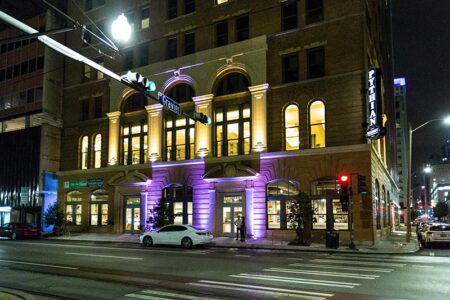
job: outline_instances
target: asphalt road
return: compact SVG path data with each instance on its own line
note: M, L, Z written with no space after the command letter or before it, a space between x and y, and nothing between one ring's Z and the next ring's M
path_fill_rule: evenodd
M450 257L431 255L427 251L450 251L446 249L427 249L417 255L373 255L338 253L318 253L308 252L206 248L185 250L177 248L143 248L137 245L65 242L44 240L18 241L0 240L0 286L34 292L63 299L271 299L450 299Z

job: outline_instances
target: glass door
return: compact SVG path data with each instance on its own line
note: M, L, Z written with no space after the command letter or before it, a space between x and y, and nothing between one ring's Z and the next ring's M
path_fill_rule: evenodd
M139 228L141 220L141 201L140 196L127 196L125 202L126 200L125 225L125 232L135 233L139 232Z
M223 235L232 237L236 235L236 227L234 223L238 218L238 216L243 216L243 195L227 196L229 195L223 197L222 220L222 227Z

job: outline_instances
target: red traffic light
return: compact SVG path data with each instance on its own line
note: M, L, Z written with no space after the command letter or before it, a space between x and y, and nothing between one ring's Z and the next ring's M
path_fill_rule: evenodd
M347 175L342 175L339 177L339 181L342 183L347 183L349 179L349 176Z

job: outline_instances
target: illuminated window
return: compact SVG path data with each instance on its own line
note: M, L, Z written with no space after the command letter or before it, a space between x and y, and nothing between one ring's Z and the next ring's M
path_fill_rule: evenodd
M187 224L192 225L193 221L192 215L193 217L192 192L192 188L186 185L178 184L172 184L163 189L163 201L169 208L173 213L173 220L168 220L174 224Z
M105 190L97 190L92 193L91 197L90 212L90 226L101 226L108 225L108 192Z
M195 159L195 151L194 147L195 137L195 121L189 118L188 118L170 113L166 115L165 121L166 129L166 160L169 161L191 159Z
M216 4L218 5L223 4L229 2L229 0L216 0Z
M147 134L148 126L145 121L141 121L138 123L134 123L124 124L122 128L122 161L124 165L137 164L141 164L146 161L147 153Z
M90 80L91 79L92 69L91 71L91 66L90 66L86 64L84 64L83 69L83 80L86 81Z
M82 193L78 191L72 191L67 194L66 200L65 215L65 220L67 224L72 225L81 225L82 215Z
M81 165L81 169L87 169L88 167L88 159L89 141L88 136L84 136L81 140L81 160L80 158Z
M310 148L320 148L326 146L326 139L325 106L322 101L314 101L310 106L309 112L310 114Z
M285 110L285 133L286 143L285 150L298 150L300 145L299 134L299 110L297 105L292 104L287 106Z
M149 7L146 7L141 10L141 29L144 29L149 27Z
M298 196L300 192L298 183L291 180L283 179L281 180L276 180L267 184L266 188L267 206L267 229L291 229L292 227L287 220L287 216L290 212L289 207L292 201Z
M101 143L102 141L101 134L97 134L95 137L94 142L94 168L100 168L101 166Z

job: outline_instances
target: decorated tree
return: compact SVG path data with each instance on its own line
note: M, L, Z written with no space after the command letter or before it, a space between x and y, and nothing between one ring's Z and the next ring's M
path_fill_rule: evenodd
M150 223L153 229L154 228L160 228L166 225L173 224L175 215L174 217L173 209L166 203L165 203L161 198L151 211L150 209L150 216L148 219L148 223Z
M56 230L60 227L61 227L64 221L64 214L59 210L59 206L56 202L55 203L48 207L48 208L44 213L44 222L46 226L54 226L53 229L54 234Z
M287 208L289 213L287 215L287 220L291 228L294 228L296 233L296 240L289 244L296 245L310 245L306 241L310 239L313 212L310 199L308 195L301 191L296 199L288 202ZM308 237L305 239L305 235Z

